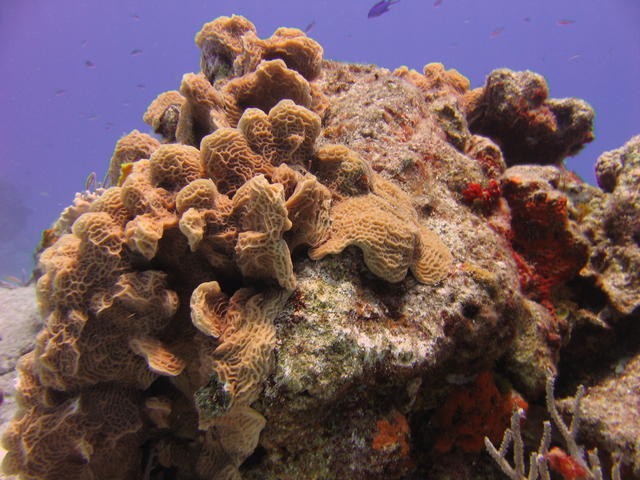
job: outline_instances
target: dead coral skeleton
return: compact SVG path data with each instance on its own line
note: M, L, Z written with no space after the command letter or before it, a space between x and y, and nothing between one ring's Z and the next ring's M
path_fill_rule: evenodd
M488 452L503 472L512 480L550 480L549 466L552 466L550 460L551 422L547 421L543 422L543 433L538 450L531 453L530 458L528 475L525 471L524 446L520 427L525 415L523 409L515 409L511 419L511 426L505 433L499 449L485 436L485 445ZM604 480L597 447L585 453L584 448L578 444L576 439L580 422L580 403L584 393L584 386L580 386L575 394L573 402L571 423L568 427L561 418L556 406L554 396L555 376L550 374L547 378L546 389L546 400L547 408L552 420L563 439L569 455L565 457L581 475L569 477L563 474L564 478L583 478L589 480ZM611 480L620 480L621 457L615 456L611 471ZM509 462L506 457L513 442L513 467Z

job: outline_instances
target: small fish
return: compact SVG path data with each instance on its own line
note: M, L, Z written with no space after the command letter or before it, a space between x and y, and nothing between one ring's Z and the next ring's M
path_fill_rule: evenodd
M531 18L529 17L524 17L522 20L522 21L527 22L531 22Z
M140 20L140 16L136 13L132 13L134 14L131 14L131 17L136 20Z
M88 68L95 68L95 63L90 60L86 60L85 62L85 66Z
M503 27L499 27L494 30L489 34L489 38L495 38L501 34L506 29Z
M568 58L569 61L575 60L579 58L580 58L581 55L577 54L578 55L574 55Z
M137 84L136 87L139 88L143 89L146 88L145 84L139 83L141 84Z
M380 16L388 11L390 6L399 2L399 0L381 0L372 7L371 8L368 13L368 18L374 18Z
M314 20L308 24L303 31L306 33L308 33L315 25L315 20Z
M569 25L575 23L575 21L570 19L560 19L556 21L556 25L560 26L564 26Z
M57 89L59 90L55 90L55 95L58 96L63 95L67 92L66 91L65 89Z
M437 0L433 3L433 7L439 7L441 4L442 6L443 0Z
M135 49L130 52L130 55L135 56L142 54L144 52L140 49Z

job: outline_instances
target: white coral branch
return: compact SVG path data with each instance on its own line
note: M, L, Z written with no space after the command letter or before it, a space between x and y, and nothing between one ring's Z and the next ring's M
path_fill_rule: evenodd
M546 455L550 448L551 436L551 422L545 421L543 425L544 429L538 450L530 454L529 472L526 476L524 464L524 448L520 428L520 420L525 417L523 409L517 409L513 413L511 420L511 428L506 430L499 450L497 450L490 440L485 436L485 445L488 452L503 472L512 480L535 480L539 477L543 480L550 480L549 468ZM588 463L585 457L584 448L578 444L576 440L579 428L581 416L580 404L585 392L583 385L579 387L573 401L571 424L567 426L561 417L557 409L554 397L555 376L550 374L547 378L546 389L546 405L552 420L562 437L569 453L587 473L589 480L604 480L597 449L588 452ZM620 456L615 456L611 472L611 480L621 480L620 471L622 460ZM506 457L511 443L513 443L513 451L514 467L507 461Z

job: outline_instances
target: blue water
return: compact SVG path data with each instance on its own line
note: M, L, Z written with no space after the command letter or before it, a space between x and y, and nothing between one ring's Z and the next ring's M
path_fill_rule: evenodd
M159 92L178 88L182 74L198 70L199 52L192 39L203 24L221 15L242 14L255 24L261 37L268 37L278 26L311 27L307 34L323 44L325 57L349 62L372 63L392 69L402 65L420 70L424 64L436 61L457 69L470 79L473 87L481 86L490 70L501 67L533 70L546 76L552 97L575 96L590 101L597 113L594 141L566 165L593 184L593 164L601 152L619 147L640 129L640 2L633 0L401 0L382 15L369 19L366 15L376 0L273 1L169 0L128 1L34 0L1 0L0 5L0 112L4 115L0 132L0 279L9 275L19 276L32 268L31 254L39 238L39 231L50 226L93 170L102 178L117 138L135 128L150 132L141 119L145 108Z

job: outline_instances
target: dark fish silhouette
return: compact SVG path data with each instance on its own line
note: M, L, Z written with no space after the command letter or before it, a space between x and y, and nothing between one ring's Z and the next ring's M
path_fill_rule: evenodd
M368 13L368 18L372 18L377 17L389 11L390 6L399 2L399 0L381 0L372 7L371 8Z
M144 52L140 49L135 49L130 52L130 55L134 56L142 54Z
M443 0L436 0L433 5L433 7L438 7L442 4Z
M574 23L574 20L568 19L560 19L556 21L556 25L561 26L569 25Z
M66 90L64 89L59 89L55 91L55 95L60 96L60 95L64 95L66 92Z
M315 20L314 20L307 25L303 31L306 33L308 33L315 25Z
M95 68L95 63L90 60L86 60L88 61L85 61L85 66L88 68Z

